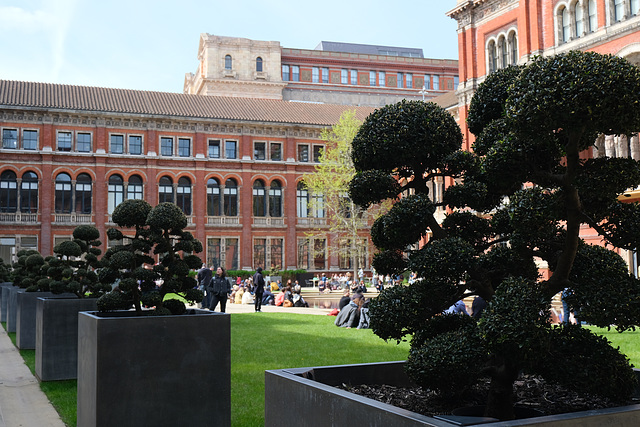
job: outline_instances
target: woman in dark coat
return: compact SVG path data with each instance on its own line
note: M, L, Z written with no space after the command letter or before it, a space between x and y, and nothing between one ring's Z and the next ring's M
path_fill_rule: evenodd
M231 292L231 286L225 276L225 270L221 267L217 267L216 274L212 281L211 280L210 287L206 290L212 294L210 309L212 311L214 311L219 301L220 302L221 312L225 312L229 293Z

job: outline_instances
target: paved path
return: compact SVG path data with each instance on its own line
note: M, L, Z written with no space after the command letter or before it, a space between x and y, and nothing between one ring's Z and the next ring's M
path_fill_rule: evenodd
M40 387L38 382L26 365L4 328L0 326L0 427L66 427Z

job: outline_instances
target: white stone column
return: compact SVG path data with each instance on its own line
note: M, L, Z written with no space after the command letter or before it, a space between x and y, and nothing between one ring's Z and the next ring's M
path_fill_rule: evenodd
M640 143L639 134L637 133L633 135L632 135L629 143L632 160L633 159L639 162L640 158Z
M615 139L613 135L606 135L605 138L605 153L607 157L615 157L616 154L615 149Z

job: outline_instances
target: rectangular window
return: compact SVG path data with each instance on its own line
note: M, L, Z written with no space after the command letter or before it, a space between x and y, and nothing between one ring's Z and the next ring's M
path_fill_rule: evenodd
M397 88L403 88L403 73L397 73Z
M207 265L216 268L219 266L222 266L221 259L221 238L207 238Z
M266 158L266 143L264 142L255 142L254 145L254 160L265 160Z
M2 148L9 149L17 149L18 133L17 129L3 129L2 134Z
M178 155L181 157L190 157L191 155L191 140L186 138L179 138L178 141Z
M308 162L309 160L309 146L307 145L298 145L298 161L301 162Z
M289 65L282 65L282 80L285 81L289 81L290 79L290 70Z
M23 149L28 150L36 150L38 147L38 131L34 130L23 130Z
M283 265L283 238L271 238L270 241L270 267L277 267L281 269Z
M408 73L405 76L405 87L408 88L412 88L413 86L413 78L412 74Z
M254 239L254 249L253 264L253 268L256 269L259 267L265 268L266 258L266 239Z
M110 135L110 152L116 154L122 154L124 151L124 136L122 135Z
M350 84L353 85L357 85L357 70L350 70Z
M457 88L459 84L459 76L454 76L454 89L458 89Z
M224 255L224 262L225 270L238 270L239 261L238 238L226 238L224 246L225 250Z
M58 132L57 135L57 150L60 151L70 152L71 151L72 143L72 133L70 132Z
M341 72L341 84L347 84L348 82L348 70L346 69L342 69Z
M141 155L142 153L142 136L136 135L130 135L128 138L128 142L129 154L136 155Z
M282 144L280 143L271 143L270 146L270 159L273 161L281 161L282 159Z
M370 71L369 76L369 82L370 86L375 86L376 84L376 72L374 71Z
M291 80L296 82L300 81L300 77L299 66L291 66Z
M433 77L433 89L435 90L439 90L439 76L435 75Z
M326 243L325 239L314 239L313 244L314 245L313 250L313 256L314 264L313 262L314 269L318 270L322 270L326 268L326 260L325 251Z
M297 251L298 257L297 267L300 269L309 270L309 239L298 239Z
M91 150L91 134L89 133L78 133L77 136L76 146L76 150L79 152L90 152Z
M220 140L209 140L208 145L208 154L209 158L220 158L220 144L221 144Z
M161 137L160 142L161 148L160 146L160 151L162 156L172 156L173 154L173 138L169 137Z
M312 82L315 83L319 83L319 68L317 67L313 67L312 70Z
M430 75L425 75L424 78L424 86L427 90L431 89L431 84Z
M237 157L237 141L226 141L225 144L225 157L228 159L236 159Z
M320 158L322 154L323 150L323 146L319 145L314 145L313 148L313 161L317 163L321 162L320 161Z
M379 72L378 73L378 85L381 87L385 87L386 84L385 79L385 72L381 72L383 71Z
M322 68L322 83L329 83L329 68L325 68Z

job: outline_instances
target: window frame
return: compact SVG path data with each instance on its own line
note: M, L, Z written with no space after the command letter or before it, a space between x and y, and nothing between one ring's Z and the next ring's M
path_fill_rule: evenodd
M174 137L162 136L160 136L160 155L164 157L170 157L174 155ZM170 143L170 145L166 147L165 143Z
M178 140L177 147L178 153L177 153L179 158L180 157L184 158L191 157L192 152L191 148L192 144L192 142L191 138L182 137L178 137L177 142Z
M39 146L39 130L35 129L22 129L22 149L27 150L38 150ZM25 144L25 141L35 141L35 143L33 147L34 148L27 148ZM35 140L33 140L30 138L26 139L25 135L28 131L30 135L31 133L35 133Z
M125 150L125 135L120 133L114 133L109 135L109 153L112 154L124 154ZM118 138L119 138L120 140L120 151L117 151L113 149L118 145L114 144Z
M63 130L60 130L56 131L56 151L63 152L71 152L73 149L73 131ZM69 140L68 141L64 141L65 142L65 146L63 147L60 145L61 141L61 136L64 135L68 136ZM68 146L67 148L66 144L68 142Z
M269 159L272 161L282 161L283 159L282 143L280 142L270 142L269 147ZM276 152L279 154L276 156L274 156L274 149L277 147L277 148Z
M78 131L75 136L76 140L76 150L74 151L81 153L90 153L92 152L93 140L93 135L91 132L83 131ZM81 150L80 148L80 144L83 144L83 148L86 148L84 147L87 143L88 145L88 149L84 150L86 149ZM84 137L84 136L88 136L88 142L86 141L81 141L81 136Z
M225 140L225 158L228 159L238 159L238 140ZM231 151L230 146L234 146L232 150ZM230 153L234 153L231 157Z
M141 155L143 154L144 146L144 139L143 135L133 134L128 134L127 137L127 153L131 155ZM134 152L132 151L132 147L134 147L138 145L138 143L132 143L132 138L139 138L139 152Z
M298 162L304 163L308 163L309 161L309 144L298 144L297 147L297 158Z
M18 128L4 127L6 128L2 128L2 148L5 149L18 149L19 143L19 128ZM5 138L5 134L9 132L15 132L15 137L11 138ZM13 141L13 146L7 146L7 141Z
M254 141L254 143L253 156L254 160L263 161L267 160L267 142L265 141Z
M209 138L207 142L208 142L207 147L207 152L208 158L214 158L218 159L221 158L221 154L222 140L218 139ZM216 147L217 145L217 155L212 155L212 147Z

